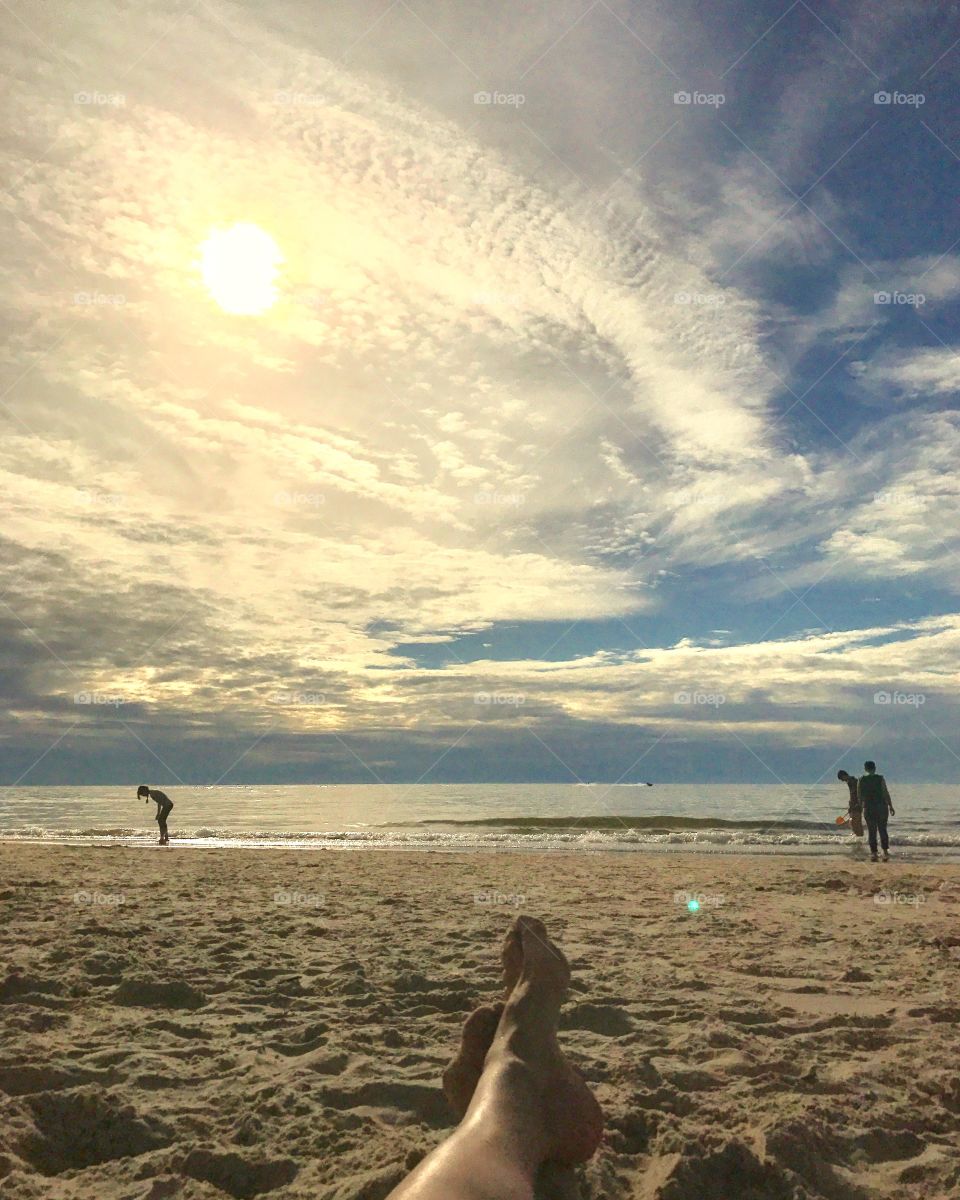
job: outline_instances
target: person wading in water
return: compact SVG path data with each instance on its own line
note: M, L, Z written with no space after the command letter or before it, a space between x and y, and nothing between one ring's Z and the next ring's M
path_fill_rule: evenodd
M174 805L167 795L161 791L155 789L151 790L147 785L139 785L137 793L138 798L144 797L147 804L152 799L157 805L156 818L160 832L159 845L169 845L169 836L167 826L167 818Z
M889 861L889 842L887 828L888 815L896 815L884 776L876 774L876 764L869 760L864 763L865 774L858 780L858 798L862 807L867 826L872 861L878 861L878 833L883 862Z
M857 839L862 839L863 835L862 809L858 794L858 779L844 770L839 770L837 774L838 779L845 783L848 787L849 797L848 810L851 831ZM862 841L858 840L855 845L857 850L862 851Z

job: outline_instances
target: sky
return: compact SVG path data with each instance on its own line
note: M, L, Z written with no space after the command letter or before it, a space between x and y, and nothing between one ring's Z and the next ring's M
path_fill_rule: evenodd
M960 224L958 220L960 4L922 0L643 0L553 0L549 3L352 0L350 4L10 0L0 7L4 77L0 414L0 782L7 785L268 782L733 781L818 783L874 757L892 780L952 781L960 768L960 482ZM260 312L231 312L204 277L204 246L235 226L263 231L276 244L275 301Z

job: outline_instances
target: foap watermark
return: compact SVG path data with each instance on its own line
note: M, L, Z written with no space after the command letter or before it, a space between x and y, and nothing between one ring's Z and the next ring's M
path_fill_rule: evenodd
M705 307L720 307L726 303L726 295L721 292L679 292L674 294L673 304Z
M674 693L673 702L677 704L719 707L726 703L726 697L725 693L696 690L685 690Z
M95 891L91 892L85 891L79 891L72 894L72 901L75 905L84 906L117 907L126 903L126 896L122 893L106 893Z
M925 104L926 96L922 93L906 93L894 90L890 91L882 90L874 93L873 100L874 105L883 106L895 106L919 107Z
M475 105L486 106L522 107L525 103L525 94L512 93L480 91L474 94L473 101Z
M312 287L305 287L297 290L294 294L294 298L303 307L318 312L329 306L331 302L332 292L324 289Z
M894 290L895 291L879 291L874 293L874 304L881 305L905 306L918 308L926 304L926 296L922 293L907 293Z
M96 508L120 508L125 506L128 498L122 494L96 491L90 489L80 488L77 495L78 503L85 507Z
M913 491L908 490L888 489L874 494L874 503L880 505L908 509L912 509L925 507L928 498Z
M704 908L715 908L726 904L726 895L719 893L693 892L678 890L673 893L673 904L685 906L689 912L697 912Z
M83 691L74 694L73 701L75 705L87 705L113 707L117 708L129 702L126 698L117 694L95 691Z
M309 92L289 91L278 91L273 94L273 103L278 106L285 107L321 107L329 104L329 98L322 94Z
M488 706L519 707L525 703L525 694L516 692L479 692L474 694L474 704Z
M104 92L93 90L74 93L73 98L73 104L98 107L122 107L126 105L126 97L124 93L114 92Z
M277 905L285 907L293 907L316 908L323 907L326 903L326 894L321 892L302 892L295 890L278 889L273 892L273 902Z
M491 309L517 309L520 304L520 297L518 293L507 292L485 289L481 289L472 293L470 297L473 303Z
M125 295L117 293L87 292L74 292L73 297L73 304L80 306L97 307L122 307L126 302Z
M326 503L326 498L324 494L319 492L279 491L273 495L273 502L277 507L294 509L298 508L305 509L318 509Z
M526 895L518 893L504 893L494 889L474 891L473 898L474 904L478 906L521 908L526 902Z
M476 504L493 507L518 507L524 503L524 496L520 493L513 493L482 490L475 493L473 499Z
M910 693L899 691L888 691L882 690L874 693L873 700L875 705L905 706L918 708L924 705L926 701L925 693Z
M917 906L926 902L926 898L924 892L904 892L882 889L873 896L874 903L878 905L898 905Z
M306 691L277 691L270 694L268 698L268 703L280 706L317 706L326 704L327 698L325 693Z
M691 91L682 90L674 93L673 100L674 105L691 106L701 106L712 107L717 109L726 103L726 95L721 93L708 93L697 91Z

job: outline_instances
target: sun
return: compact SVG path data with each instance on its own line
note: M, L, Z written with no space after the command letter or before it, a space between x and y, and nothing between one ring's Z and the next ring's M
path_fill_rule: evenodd
M256 315L266 312L278 298L276 282L279 267L284 261L281 250L271 235L253 223L239 223L225 229L214 229L200 246L200 268L203 279L211 295L218 305L227 312L240 315Z

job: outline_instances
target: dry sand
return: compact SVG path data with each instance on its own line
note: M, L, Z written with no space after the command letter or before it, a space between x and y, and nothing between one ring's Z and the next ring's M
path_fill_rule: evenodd
M563 1044L595 1088L609 1118L604 1146L585 1170L546 1175L541 1196L681 1200L943 1198L960 1195L960 868L745 856L567 855L541 856L39 847L0 845L2 923L0 1196L88 1200L250 1197L380 1200L451 1125L438 1081L468 1010L496 996L499 940L515 910L541 915L573 961L574 987L564 1016ZM701 912L690 914L677 891L701 894ZM882 886L898 895L886 904L873 899Z

